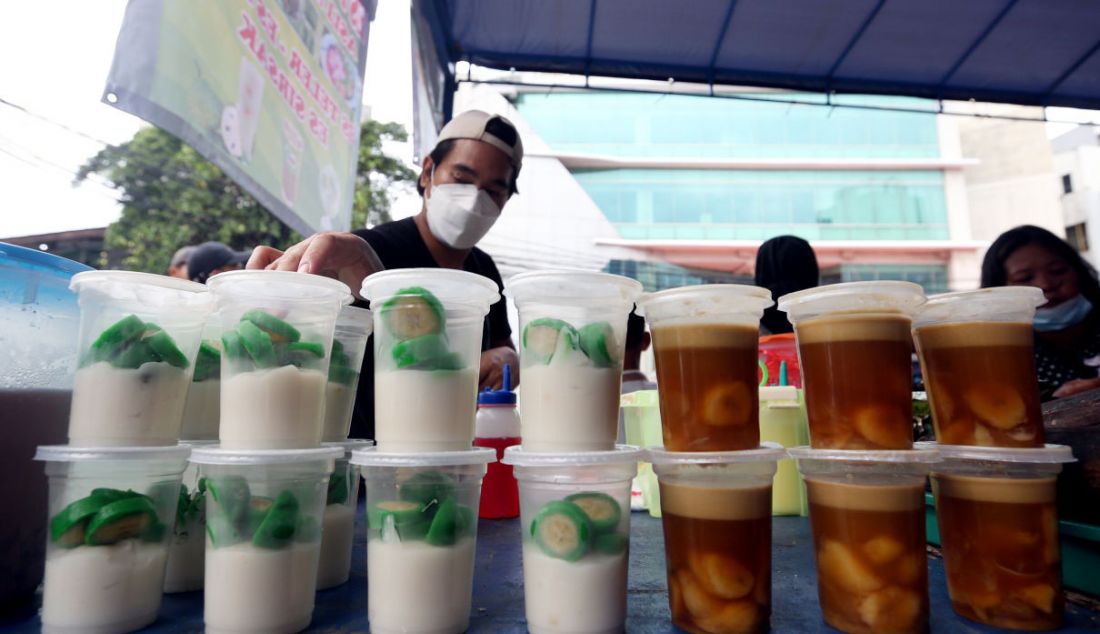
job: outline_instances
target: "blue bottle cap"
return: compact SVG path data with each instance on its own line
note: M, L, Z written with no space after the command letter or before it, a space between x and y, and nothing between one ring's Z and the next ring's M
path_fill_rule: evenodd
M511 375L510 364L505 364L503 384L501 390L494 390L487 388L478 394L478 405L515 405L517 402L517 397L514 391L511 390Z

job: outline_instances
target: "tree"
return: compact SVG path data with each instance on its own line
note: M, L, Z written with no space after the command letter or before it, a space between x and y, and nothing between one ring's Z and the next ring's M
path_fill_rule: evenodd
M159 273L165 270L174 251L182 246L216 239L236 249L246 249L261 244L284 248L301 239L300 235L274 216L218 167L206 160L192 148L174 136L157 128L143 128L125 143L106 147L88 160L78 171L74 184L78 184L92 174L102 175L119 192L123 210L120 218L107 228L104 251L120 250L127 253L121 264L126 269ZM389 210L394 190L410 187L416 174L399 160L383 153L383 141L403 141L407 139L406 131L399 124L368 121L362 124L353 208L352 227L363 227L368 220L375 224L389 220Z

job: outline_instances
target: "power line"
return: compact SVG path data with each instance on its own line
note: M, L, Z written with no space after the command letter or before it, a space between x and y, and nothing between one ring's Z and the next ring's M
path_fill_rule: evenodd
M89 134L43 115L37 113L25 107L0 97L0 105L4 105L19 111L31 117L42 121L67 131L78 136L105 146L113 145L112 143Z
M14 152L0 145L0 152L9 156L27 165L54 174L48 168L55 170L62 173L67 177L76 177L77 173L70 170L36 155L32 154L33 160L29 159ZM120 202L119 198L97 190L89 190L116 203ZM97 180L92 179L88 179L88 181L100 187L109 191L114 192L113 188L106 184ZM59 176L62 174L55 174Z

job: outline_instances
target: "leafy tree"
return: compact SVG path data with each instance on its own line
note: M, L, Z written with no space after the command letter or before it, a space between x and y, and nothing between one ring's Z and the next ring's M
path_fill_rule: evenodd
M127 252L121 263L127 269L160 273L165 270L174 251L181 246L215 240L223 242L235 249L246 249L261 244L284 248L301 239L300 235L278 219L220 169L176 137L157 128L143 128L128 142L104 148L79 168L74 184L78 184L92 174L103 176L119 192L123 210L120 218L107 228L101 265L106 266L106 251ZM394 190L410 187L416 174L398 159L386 155L382 150L384 140L405 141L408 135L400 124L369 121L362 124L353 208L352 227L363 227L367 221L376 224L390 220L389 210Z

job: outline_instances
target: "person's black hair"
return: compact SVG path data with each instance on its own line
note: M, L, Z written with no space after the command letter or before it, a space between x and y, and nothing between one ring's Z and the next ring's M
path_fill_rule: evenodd
M1048 251L1064 260L1077 274L1079 291L1095 307L1100 307L1100 283L1097 278L1097 271L1069 243L1046 229L1030 225L1022 225L1004 232L991 244L983 259L981 273L981 288L1005 286L1008 278L1003 264L1016 250L1028 245L1035 245Z
M636 349L642 347L646 324L646 320L635 312L636 306L630 313L628 317L625 345L626 349Z
M785 235L772 238L761 244L756 256L754 280L755 285L771 290L773 301L786 294L818 286L819 279L819 269L815 254L810 244L805 240L795 236ZM763 327L772 334L791 333L793 328L785 314L774 305L765 310L761 320Z
M486 131L496 136L506 143L513 145L518 137L518 133L510 126L495 117L486 126ZM437 144L429 155L433 165L437 166L441 164L453 149L456 139L447 139ZM519 169L513 166L513 171L509 186L509 196L518 193L517 182ZM423 197L425 190L418 177L416 185L418 194ZM506 130L511 132L510 138L505 136Z

